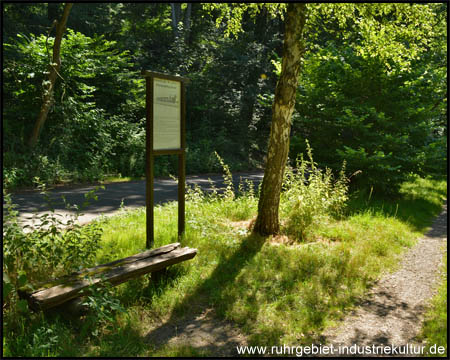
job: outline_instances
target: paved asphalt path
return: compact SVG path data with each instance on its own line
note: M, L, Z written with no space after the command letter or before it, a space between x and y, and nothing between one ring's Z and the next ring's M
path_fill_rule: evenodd
M96 192L98 200L90 200L90 204L82 211L82 215L78 218L78 222L82 224L88 223L100 215L111 216L119 211L122 201L124 208L136 208L145 206L146 193L144 180L127 182L106 184L104 189L100 189ZM30 224L37 222L32 218L50 210L41 194L37 191L23 191L12 195L13 203L17 205L16 209L19 213L20 221L24 224ZM73 186L57 188L49 191L49 195L52 200L55 212L64 215L74 214L76 210L67 210L61 197L64 196L69 204L81 206L85 199L84 195L91 190L95 189L96 185L86 185L77 187ZM177 182L171 179L154 179L154 193L155 205L177 200ZM187 186L192 186L196 184L206 191L212 191L212 186L209 180L218 188L224 188L222 175L193 175L186 178ZM236 188L241 178L251 180L255 185L255 190L264 177L262 172L233 174L233 181Z

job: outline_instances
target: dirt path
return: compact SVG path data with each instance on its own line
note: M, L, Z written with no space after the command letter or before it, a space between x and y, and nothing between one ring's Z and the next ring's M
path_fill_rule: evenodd
M161 347L161 345L178 347L189 346L195 349L206 356L224 357L236 356L236 346L247 346L246 338L233 322L218 319L214 314L214 310L210 308L205 309L196 309L188 314L182 319L167 322L161 326L156 326L149 331L146 337L147 342L155 350Z
M420 331L427 303L434 294L439 283L440 277L440 268L443 256L443 246L446 252L447 232L447 204L443 211L434 222L430 231L411 249L404 255L400 269L394 273L388 275L379 281L360 305L350 314L344 320L337 328L328 329L321 337L321 344L326 345L333 344L334 348L340 345L349 346L356 344L360 347L376 345L403 346L411 343L416 349L424 344L419 344L415 338Z

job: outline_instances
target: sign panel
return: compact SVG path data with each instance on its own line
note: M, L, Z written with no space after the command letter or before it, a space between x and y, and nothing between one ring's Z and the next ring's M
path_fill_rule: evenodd
M154 77L153 82L153 150L181 149L181 82Z

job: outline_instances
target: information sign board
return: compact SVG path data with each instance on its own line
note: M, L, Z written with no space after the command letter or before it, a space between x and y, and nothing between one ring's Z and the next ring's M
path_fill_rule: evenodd
M153 150L181 149L181 85L180 81L171 80L154 77L153 82Z
M185 185L186 179L185 162L185 150L186 146L185 142L186 114L185 85L189 82L187 78L143 70L142 74L146 79L146 194L146 247L151 248L154 244L154 156L161 155L178 155L178 237L181 238L185 228Z

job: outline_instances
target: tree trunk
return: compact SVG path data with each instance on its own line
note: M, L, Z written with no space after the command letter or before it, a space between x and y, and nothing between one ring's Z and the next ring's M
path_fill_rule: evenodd
M264 236L279 233L279 208L281 188L289 149L289 140L291 124L291 118L294 108L300 68L301 57L304 49L302 38L302 34L305 22L306 8L305 4L299 3L290 3L287 8L285 24L285 34L283 47L282 68L275 92L275 97L272 109L272 120L266 164L258 207L258 214L253 231Z
M55 20L56 28L55 41L54 39L52 62L49 66L48 82L43 91L43 103L36 121L31 135L28 142L28 146L32 147L36 144L41 130L45 122L53 100L53 90L61 65L60 51L62 38L69 13L73 5L72 3L66 3L64 8L62 17L60 21Z
M192 3L187 3L187 7L185 11L184 18L184 25L185 39L185 43L189 45L190 37L191 17L191 15Z
M171 3L172 23L173 32L176 39L179 35L178 28L178 23L180 22L181 18L181 3Z

